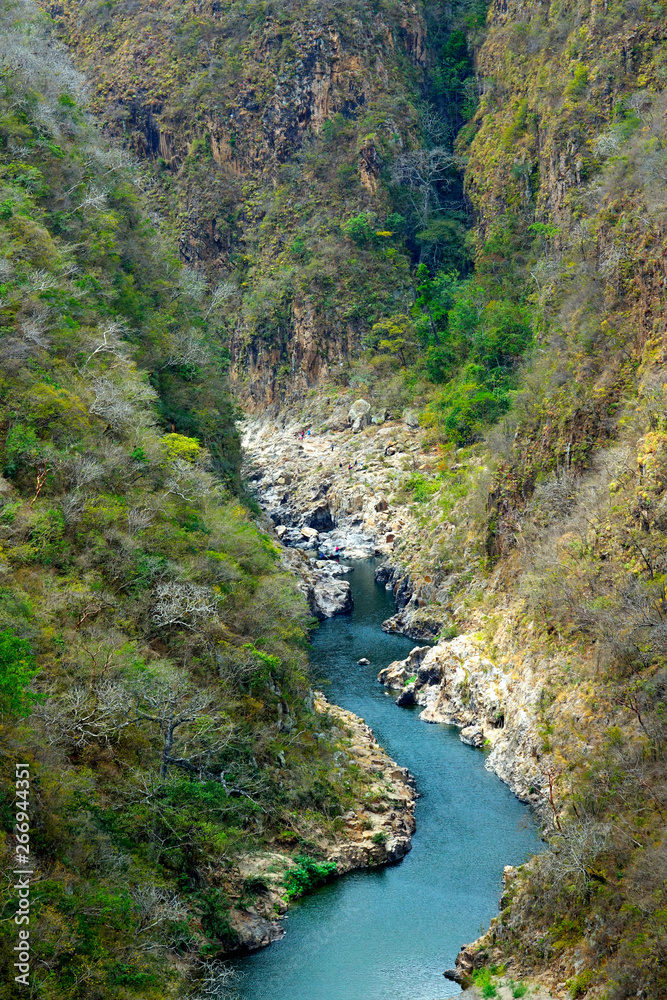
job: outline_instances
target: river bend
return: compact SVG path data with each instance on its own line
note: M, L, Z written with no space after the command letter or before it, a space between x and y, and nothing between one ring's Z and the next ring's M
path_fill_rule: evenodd
M416 811L417 828L411 852L397 865L349 873L294 904L287 915L285 939L235 963L242 975L238 990L241 1000L439 1000L459 994L461 988L443 978L442 971L452 966L461 945L477 938L497 912L504 864L519 864L541 847L530 812L484 765L484 754L461 743L456 728L419 722L419 709L401 709L375 679L379 670L393 660L405 657L415 643L405 637L383 634L380 623L394 612L392 596L373 582L373 561L357 563L350 577L355 602L353 614L325 620L313 637L312 663L329 700L363 717L395 761L411 771L421 794ZM356 664L362 656L372 661L370 667Z

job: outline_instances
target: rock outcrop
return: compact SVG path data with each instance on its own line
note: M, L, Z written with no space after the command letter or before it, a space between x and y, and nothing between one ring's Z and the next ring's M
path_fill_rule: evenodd
M432 647L415 647L403 661L395 661L379 673L378 680L388 687L401 690L396 703L402 706L416 704L423 708L420 718L424 722L452 724L460 728L462 741L474 747L483 747L489 751L485 766L506 782L520 799L535 806L546 820L546 779L540 768L541 744L536 727L536 707L539 697L539 686L525 664L520 672L496 665L485 654L484 644L471 635L464 635Z
M381 425L371 424L368 419L370 408L354 409L365 400L357 400L337 421L335 408L329 410L327 423L311 426L306 422L287 419L279 425L268 416L246 419L243 428L243 441L247 460L246 469L258 501L269 516L282 543L291 548L316 550L329 557L360 558L376 555L390 556L395 536L411 527L412 517L408 504L403 500L392 502L387 486L389 471L396 486L410 473L404 467L407 459L421 466L430 461L422 452L418 432L389 421ZM412 596L409 580L398 571L392 571L391 582L399 608L403 608ZM364 424L356 433L348 411ZM314 529L318 534L305 537L303 528ZM386 454L391 445L392 455Z
M352 571L350 567L333 560L314 559L299 549L294 550L284 549L283 561L285 565L301 582L301 588L308 601L313 616L321 620L352 611L353 599L350 584L341 577Z

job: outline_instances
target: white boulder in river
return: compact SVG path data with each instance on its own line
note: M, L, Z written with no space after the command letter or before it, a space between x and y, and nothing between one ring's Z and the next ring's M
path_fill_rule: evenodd
M370 412L371 408L369 403L364 399L358 399L350 408L348 415L353 432L357 432L369 425L371 421Z

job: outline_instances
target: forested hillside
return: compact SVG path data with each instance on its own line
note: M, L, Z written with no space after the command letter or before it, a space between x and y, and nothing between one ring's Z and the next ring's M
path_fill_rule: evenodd
M337 830L336 817L367 788L357 768L346 768L338 731L326 714L314 715L305 640L311 614L271 539L259 531L239 500L239 449L234 406L225 387L225 360L210 306L202 306L200 282L178 262L172 230L150 212L151 187L126 152L106 144L87 112L85 84L30 4L5 5L0 22L2 90L0 96L0 438L1 442L0 743L3 866L14 868L14 761L31 769L32 985L40 996L59 998L181 996L200 990L201 962L235 948L239 938L229 908L247 909L267 891L267 879L240 875L238 858L262 848L311 858L292 888L293 896L316 875L318 858ZM3 889L2 997L20 995L14 980L15 898L11 873Z
M109 128L153 164L160 203L176 215L182 255L210 278L214 297L224 303L224 330L231 349L233 382L246 404L260 407L285 397L295 399L330 375L345 386L354 375L349 366L376 322L396 316L400 332L389 339L414 338L409 312L414 300L412 266L416 260L464 273L469 263L460 175L452 143L461 123L473 114L478 99L466 36L478 38L486 16L486 0L464 0L451 5L394 3L317 4L179 3L160 4L65 3L52 9L94 84L94 106ZM384 358L384 368L394 366L396 349Z

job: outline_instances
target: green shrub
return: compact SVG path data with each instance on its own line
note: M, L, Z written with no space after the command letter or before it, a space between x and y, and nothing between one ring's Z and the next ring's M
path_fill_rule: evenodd
M297 898L319 885L337 873L336 863L332 862L318 862L312 858L303 855L296 858L296 866L288 871L285 876L283 882L286 889L285 898L288 902Z
M9 630L0 631L0 711L15 716L29 711L32 704L41 700L41 696L29 690L30 682L38 671L35 659L26 640L17 637Z
M434 480L430 480L420 473L414 473L406 480L406 488L412 492L416 501L421 502L425 502L438 492L441 484Z
M473 971L472 977L475 984L481 992L484 998L493 998L497 996L497 989L492 980L492 976L490 970L486 968L482 968Z
M369 247L377 244L381 241L377 234L376 216L372 213L364 212L342 224L342 230L345 236L359 247Z
M585 995L595 979L595 973L589 969L585 969L567 982L567 986L572 1000Z

